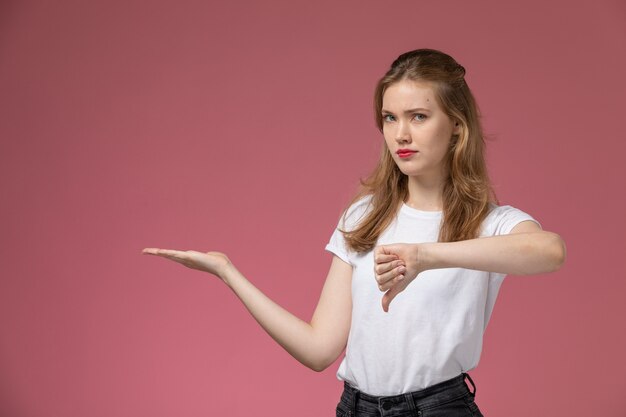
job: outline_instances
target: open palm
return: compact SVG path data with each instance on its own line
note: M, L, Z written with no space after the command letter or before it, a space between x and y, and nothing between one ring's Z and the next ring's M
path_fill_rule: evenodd
M192 250L183 251L177 250L154 248L145 248L141 253L163 257L179 263L189 268L198 270L208 272L222 278L225 270L230 264L230 260L225 254L218 252L207 252L205 253Z

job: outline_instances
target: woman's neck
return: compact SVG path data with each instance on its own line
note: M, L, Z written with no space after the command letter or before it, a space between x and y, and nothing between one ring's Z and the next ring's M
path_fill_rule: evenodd
M445 181L442 177L435 178L413 177L408 177L408 194L405 203L409 206L416 209L426 211L443 211L443 190Z

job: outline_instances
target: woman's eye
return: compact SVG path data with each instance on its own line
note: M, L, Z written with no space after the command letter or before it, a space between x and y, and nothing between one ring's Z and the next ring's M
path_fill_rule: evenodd
M414 117L416 120L421 121L425 120L427 117L426 115L422 114L415 114Z
M383 121L387 122L391 122L395 120L394 119L393 116L388 114L384 114L383 117Z

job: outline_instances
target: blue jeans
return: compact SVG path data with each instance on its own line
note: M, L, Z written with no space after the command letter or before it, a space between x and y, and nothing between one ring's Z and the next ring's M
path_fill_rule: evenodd
M344 382L344 390L336 409L336 417L407 417L411 416L420 417L484 417L474 401L476 390L474 383L468 374L463 373L455 378L439 383L418 391L391 396L373 396L363 393ZM464 382L467 377L473 388L473 393Z

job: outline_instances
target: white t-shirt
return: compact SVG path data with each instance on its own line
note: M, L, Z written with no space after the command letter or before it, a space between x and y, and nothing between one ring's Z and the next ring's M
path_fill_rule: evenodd
M393 299L387 314L382 309L381 300L384 293L379 290L374 275L373 251L359 254L348 249L342 233L336 229L325 248L353 266L352 285L352 316L350 332L345 355L337 373L337 378L370 395L387 396L419 390L459 375L476 367L481 354L483 335L493 309L504 274L456 268L437 269L423 272ZM437 242L443 212L420 211L403 204L397 217L379 238L377 244ZM513 207L492 205L492 210L482 224L481 237L508 234L517 223L528 220L538 222L529 215ZM360 200L348 209L345 225L341 218L338 227L350 231L368 210L371 196Z

